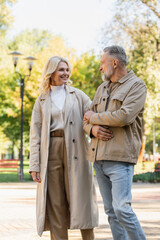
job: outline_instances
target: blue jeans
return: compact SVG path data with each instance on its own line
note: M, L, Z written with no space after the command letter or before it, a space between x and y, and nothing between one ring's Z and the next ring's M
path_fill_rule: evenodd
M134 165L128 163L104 160L96 161L94 164L97 179L102 197L103 199L105 212L108 216L108 220L110 225L113 237L114 240L146 240L146 238L138 220L136 216L131 207L131 198L132 200L131 189L132 181L134 170Z

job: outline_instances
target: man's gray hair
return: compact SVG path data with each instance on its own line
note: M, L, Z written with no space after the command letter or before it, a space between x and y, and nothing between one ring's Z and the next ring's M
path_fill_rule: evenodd
M115 45L114 45L104 48L104 52L111 56L112 56L118 59L121 66L126 66L127 64L127 58L124 48L120 47L122 46Z

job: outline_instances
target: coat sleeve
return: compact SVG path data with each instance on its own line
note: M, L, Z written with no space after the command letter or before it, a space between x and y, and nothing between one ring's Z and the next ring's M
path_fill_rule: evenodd
M38 98L35 103L32 113L31 121L30 132L30 161L29 172L34 171L39 172L40 170L40 150L41 136L42 118L40 102L39 98Z
M83 116L85 113L86 112L91 109L91 105L92 103L89 97L83 92L82 93L82 98L83 112ZM86 133L90 136L91 129L93 125L92 124L88 124L83 121L83 128Z
M83 116L85 113L86 112L90 109L92 101L91 103L91 101L89 97L83 92L82 94L82 98L83 110Z
M96 113L91 116L90 120L90 124L94 124L111 126L116 127L122 127L126 125L129 125L134 122L134 121L141 110L143 109L146 97L146 87L144 83L142 82L136 82L132 87L127 95L124 100L120 109L117 110L112 112L108 111L107 111L100 113Z

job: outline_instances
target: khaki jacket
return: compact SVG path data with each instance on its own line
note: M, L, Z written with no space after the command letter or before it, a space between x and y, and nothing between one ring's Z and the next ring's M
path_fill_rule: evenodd
M112 84L112 89L110 90L108 81L101 84L98 88L91 106L91 110L95 112L90 119L90 124L84 124L84 129L90 136L90 132L93 125L104 125L108 126L113 133L114 137L107 141L98 140L97 138L92 138L88 154L88 160L92 162L96 160L108 160L128 162L132 163L136 163L138 158L141 146L142 134L142 125L144 106L145 101L146 97L146 86L142 80L135 76L132 70L118 82Z
M86 159L88 148L88 142L83 130L83 115L88 109L91 103L90 98L81 91L72 87L66 86L66 96L64 120L65 124L65 140L67 153L70 196L70 229L87 229L94 228L98 223L98 211L96 199L95 188L93 178L92 164L88 161ZM50 138L51 102L50 94L41 94L36 101L33 109L31 122L30 135L30 171L40 171L41 177L41 183L37 184L36 212L37 220L37 230L39 235L41 236L44 230L49 230L46 212L46 203L47 181L48 153Z

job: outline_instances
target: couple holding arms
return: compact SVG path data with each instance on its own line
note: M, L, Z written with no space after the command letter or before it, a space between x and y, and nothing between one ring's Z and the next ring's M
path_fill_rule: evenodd
M105 48L101 59L100 70L103 74L103 82L97 90L92 103L90 99L84 92L68 85L71 72L71 66L67 59L57 56L51 57L47 62L45 66L42 79L41 92L35 103L32 114L30 134L30 170L33 180L37 182L37 199L36 203L37 225L38 234L41 236L44 230L50 230L50 236L51 240L68 240L68 229L80 229L83 240L94 240L94 229L98 224L98 210L91 162L94 162L94 166L98 183L103 200L105 212L108 216L108 219L114 240L146 240L145 235L136 216L131 207L131 188L134 169L134 165L137 161L141 146L142 134L142 123L145 99L146 97L146 87L143 81L134 75L133 71L128 72L126 68L127 60L125 50L119 46L111 46ZM89 144L85 134L86 132L91 139L91 143Z

